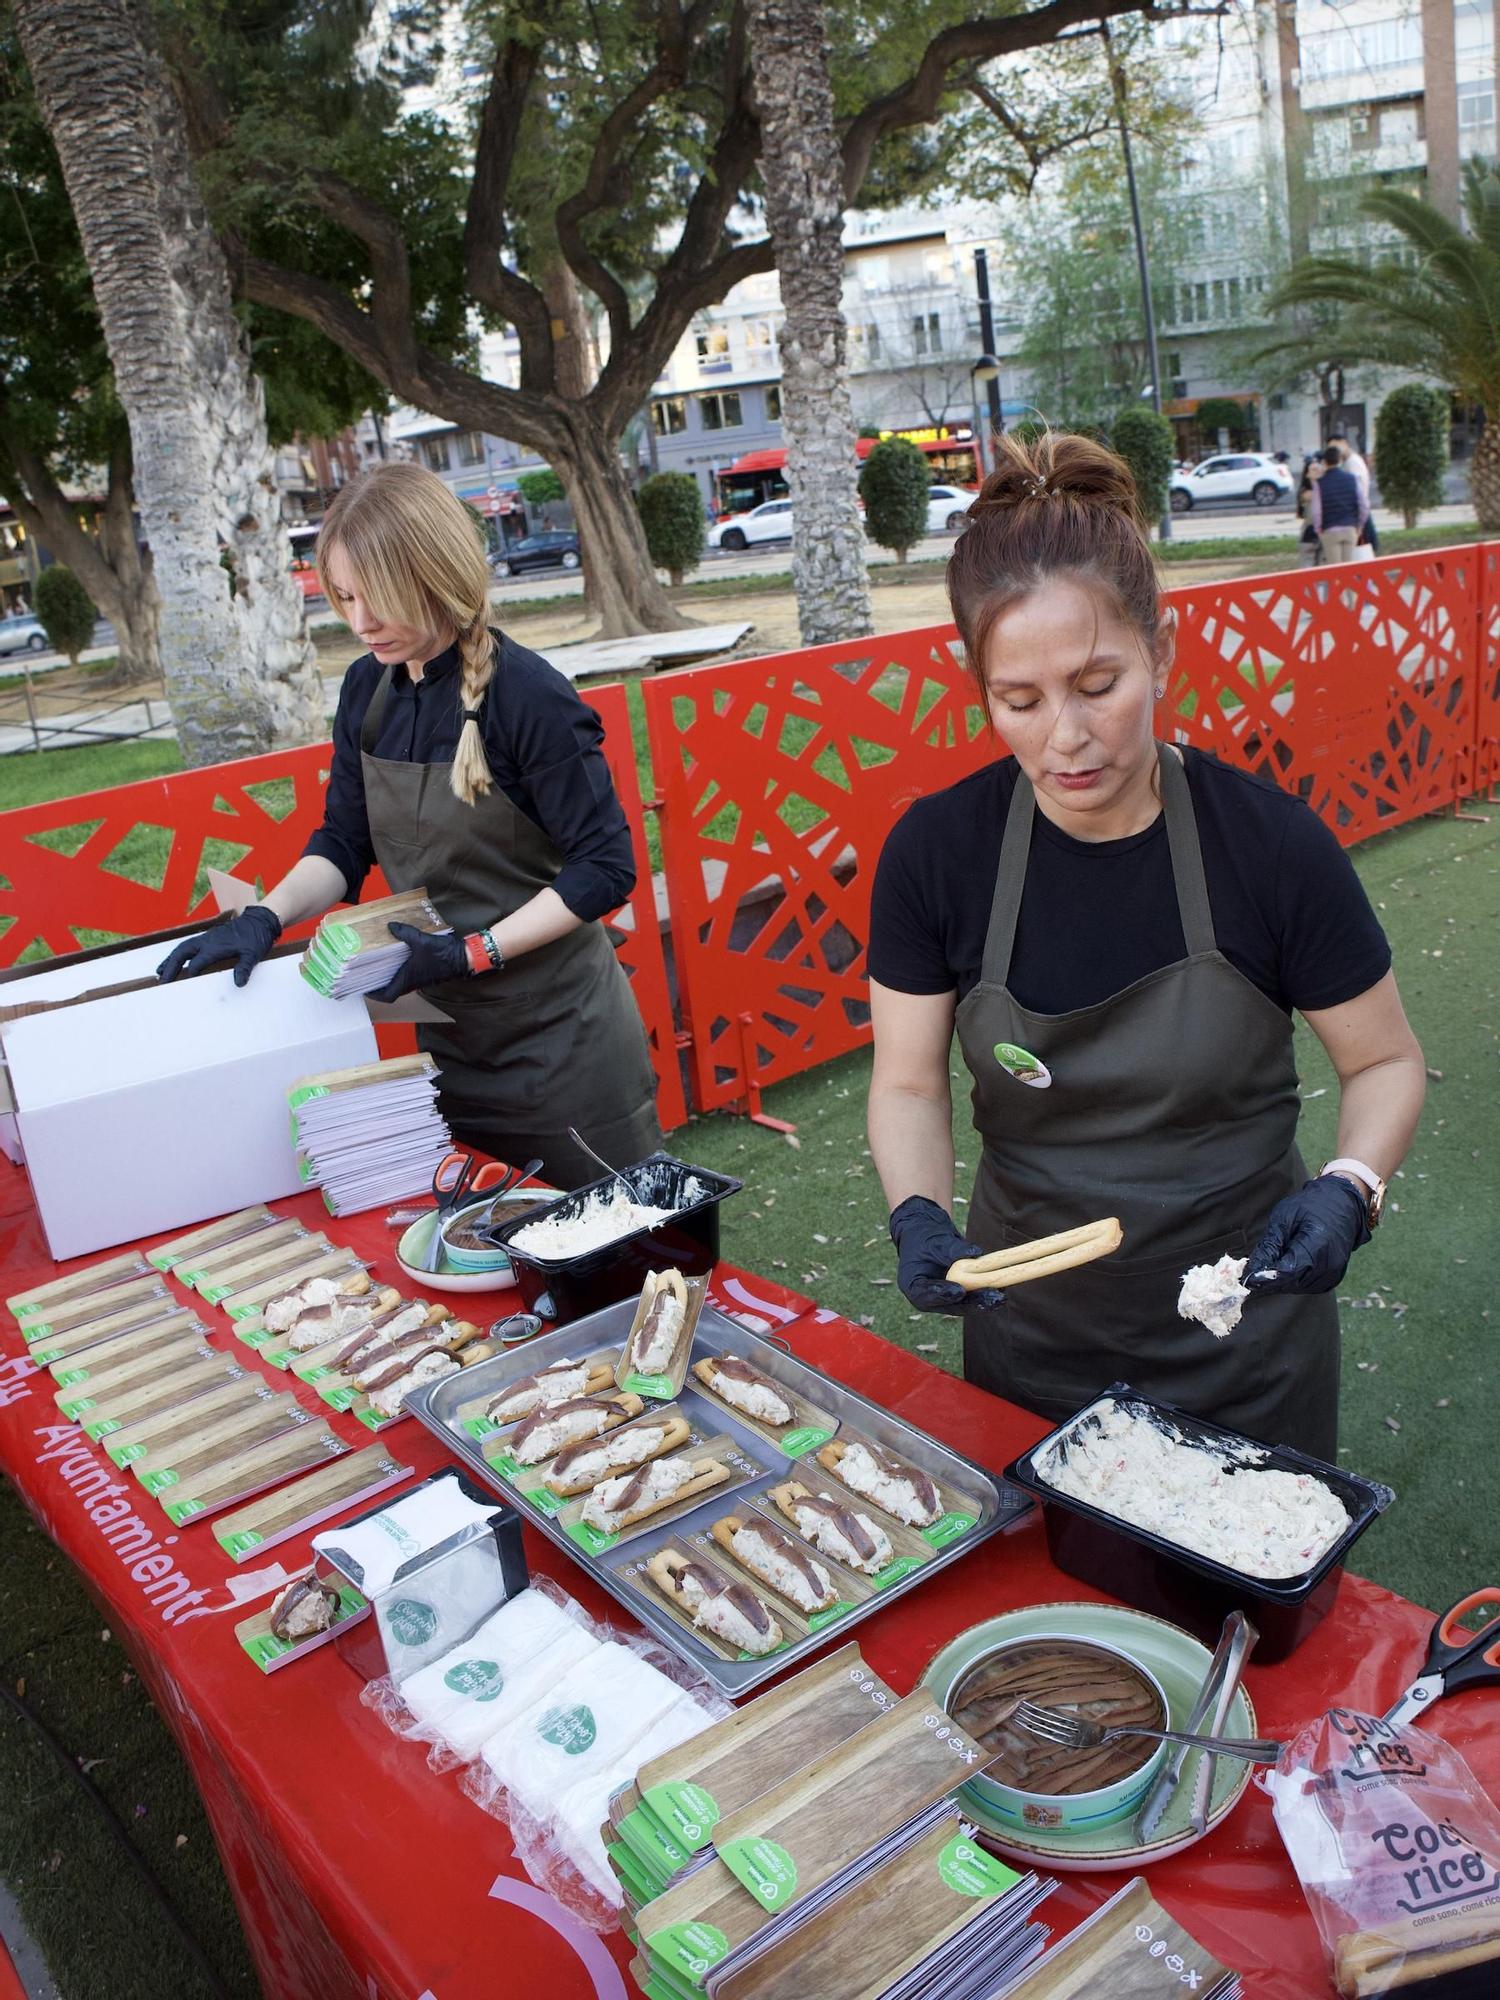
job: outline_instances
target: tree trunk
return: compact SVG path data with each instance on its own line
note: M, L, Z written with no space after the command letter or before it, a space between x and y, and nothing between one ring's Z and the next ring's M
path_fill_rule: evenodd
M813 644L866 634L874 629L862 529L856 502L856 432L848 384L845 323L842 314L844 167L835 128L826 31L821 0L748 0L752 65L762 130L761 169L785 315L782 333L782 405L788 481L795 507L793 570L803 644Z
M601 621L597 637L605 639L684 629L693 624L678 613L657 576L617 447L583 404L574 403L559 410L568 429L553 454L553 467L565 488L577 525L589 577L591 602Z
M324 732L321 687L299 597L290 575L261 397L230 302L227 270L193 194L180 115L166 91L142 0L19 0L17 20L42 112L57 149L87 257L118 392L130 424L137 491L160 594L161 660L184 754L191 764L208 763L316 738ZM220 534L227 550L236 592L220 558Z
M1470 472L1471 495L1480 527L1490 533L1500 532L1500 423L1492 422L1486 413L1471 461Z
M7 430L0 409L0 476L15 512L29 535L76 575L102 615L115 629L118 663L109 685L130 685L155 679L161 672L157 638L159 607L149 561L141 557L134 530L128 446L123 443L111 457L104 509L93 536L80 527L75 507L47 465L16 432Z

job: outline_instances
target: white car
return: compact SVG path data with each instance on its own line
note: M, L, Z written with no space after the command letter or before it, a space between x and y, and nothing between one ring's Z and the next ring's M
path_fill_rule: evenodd
M746 513L734 515L713 525L708 531L706 539L708 547L730 551L739 551L754 543L791 539L793 529L792 501L788 498L779 498L765 502Z
M961 529L976 495L963 489L943 484L934 484L929 490L927 529L928 534Z
M1268 507L1293 496L1294 482L1287 467L1265 453L1225 453L1209 458L1187 473L1175 472L1170 483L1170 505L1172 513L1184 513L1203 501L1249 500L1257 506Z
M33 614L21 613L0 617L0 656L23 651L39 653L48 650L48 642L40 622Z

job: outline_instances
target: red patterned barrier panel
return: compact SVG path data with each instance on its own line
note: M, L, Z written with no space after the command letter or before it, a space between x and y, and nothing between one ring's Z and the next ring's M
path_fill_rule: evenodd
M212 910L205 871L211 866L255 884L261 893L286 873L321 820L330 751L326 743L182 773L0 814L0 966L169 928ZM660 1117L667 1131L683 1124L687 1115L676 1046L676 1036L644 832L644 818L623 691L609 687L594 697L607 726L606 752L634 837L639 879L630 901L609 920L623 938L618 947L646 1024L658 1076ZM383 1047L393 1031L409 1046L410 1030L382 1031ZM377 872L366 889L371 896L384 892Z
M914 797L945 786L1002 751L954 648L952 627L934 627L659 676L643 683L657 792L681 1011L690 1031L695 1107L707 1111L748 1096L754 1107L760 1085L826 1061L868 1039L864 954L873 871L885 833Z
M1005 747L987 728L950 627L943 626L678 673L644 683L681 1003L699 1109L758 1099L761 1087L854 1049L868 1038L864 956L872 875L886 831L913 797L952 783ZM1473 787L1480 694L1479 604L1482 551L1471 548L1168 591L1178 616L1177 655L1167 707L1177 736L1304 796L1347 845L1457 800ZM1485 656L1491 729L1500 731L1500 577L1496 577Z
M1478 646L1480 679L1475 732L1475 762L1472 790L1491 790L1500 784L1500 542L1485 542L1475 550L1480 565L1479 576Z

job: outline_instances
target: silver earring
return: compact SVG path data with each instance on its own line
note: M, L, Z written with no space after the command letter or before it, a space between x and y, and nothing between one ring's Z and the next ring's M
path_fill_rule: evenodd
M1157 685L1154 691L1157 699L1161 699L1164 695L1165 690L1163 685Z

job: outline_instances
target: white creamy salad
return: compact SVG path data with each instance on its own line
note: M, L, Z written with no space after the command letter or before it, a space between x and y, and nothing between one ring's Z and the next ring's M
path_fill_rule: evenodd
M511 1239L520 1251L542 1258L553 1259L577 1256L666 1219L676 1211L649 1206L628 1198L619 1182L611 1182L608 1193L597 1191L571 1215L546 1215L526 1225Z
M1037 1475L1049 1486L1242 1574L1270 1579L1295 1577L1310 1569L1349 1527L1349 1517L1339 1497L1313 1475L1255 1468L1262 1455L1249 1445L1238 1462L1168 1433L1149 1420L1115 1404L1091 1418L1034 1460Z

